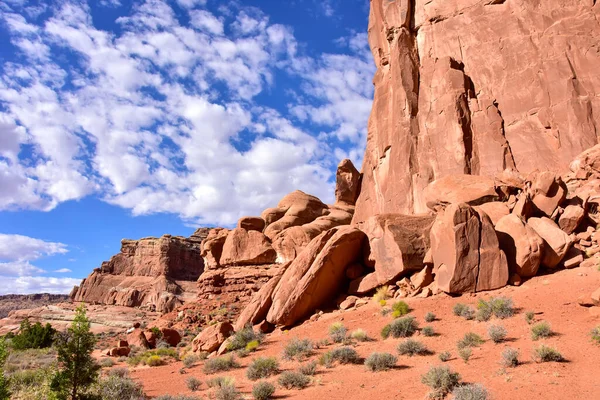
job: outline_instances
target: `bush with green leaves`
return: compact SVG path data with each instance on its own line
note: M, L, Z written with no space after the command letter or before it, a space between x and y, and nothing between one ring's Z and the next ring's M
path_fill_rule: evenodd
M490 325L488 328L488 334L491 340L495 343L500 343L504 341L506 339L507 333L506 329L502 326L498 325Z
M39 321L32 325L26 317L21 323L19 333L11 339L11 345L15 350L38 349L51 347L54 341L54 337L57 331L48 323L43 327Z
M507 348L502 351L502 359L501 364L505 367L509 368L509 367L513 368L518 366L519 364L519 354L518 350L510 348Z
M8 383L5 377L4 372L4 368L8 354L6 343L4 338L0 338L0 400L8 400L10 397L10 393L8 389Z
M475 316L475 312L472 307L469 306L461 303L458 303L454 305L453 310L454 315L461 317L462 317L468 320L472 320Z
M591 338L596 344L600 344L600 325L593 328L590 333Z
M243 349L245 349L248 344L252 342L258 342L259 345L264 339L264 334L255 332L251 326L247 326L237 332L232 336L228 339L227 350L232 351Z
M256 400L267 400L271 399L276 389L274 385L268 382L262 381L264 382L259 382L254 385L252 391L253 398Z
M421 329L422 336L429 337L435 336L435 332L433 327L430 326L426 326Z
M452 394L452 400L488 400L489 396L488 391L480 384L468 384L455 387L451 394Z
M535 317L535 312L531 311L527 311L524 315L524 317L527 323L531 325L534 321Z
M161 357L162 356L156 355L151 355L144 360L145 364L151 367L155 367L165 365L167 364L166 360Z
M432 366L421 378L421 382L431 388L430 398L441 399L443 398L457 386L461 378L459 374L451 371L450 368L443 366Z
M320 364L325 366L330 369L336 361L341 364L356 364L360 362L360 358L357 352L353 348L345 346L345 347L336 348L324 354L320 358Z
M405 315L409 313L410 309L407 303L403 301L398 301L392 305L392 316L393 318L397 318Z
M279 363L275 357L260 357L255 359L254 359L247 369L246 374L249 380L254 380L263 379L276 374L279 372Z
M457 345L458 349L460 349L468 347L477 347L484 343L484 340L478 335L472 332L468 332L470 333L465 334L463 338L462 339L458 341Z
M388 370L394 367L397 362L397 358L391 354L387 353L379 353L375 352L370 355L365 361L364 363L368 370L375 372L383 371Z
M170 348L162 348L140 352L132 352L127 360L128 365L136 366L140 364L152 366L165 365L168 359L179 360L179 355L176 349Z
M407 339L397 345L397 350L400 355L407 355L411 357L415 355L425 355L429 354L429 351L425 345L418 341L413 339Z
M317 362L313 360L307 363L303 364L298 368L298 372L308 376L312 376L316 374L317 366Z
M286 360L294 360L301 361L311 356L313 353L314 346L312 341L308 339L303 339L293 338L285 347L283 353L283 358Z
M458 351L458 353L461 359L466 363L469 361L472 355L472 349L469 347L463 347L465 348L460 348Z
M279 385L286 389L304 389L310 384L311 378L299 372L289 371L285 371L287 372L282 373L278 379Z
M66 332L55 335L55 345L58 355L58 371L54 376L51 383L51 388L59 400L68 398L77 399L91 387L97 380L100 367L96 362L92 355L96 341L95 335L90 331L91 324L86 315L86 310L84 304L77 308L73 322Z
M225 386L235 386L235 381L233 378L229 377L219 376L221 377L217 377L207 380L206 383L209 388L217 388Z
M98 396L102 399L136 400L142 400L146 399L142 385L134 381L127 376L120 376L112 374L103 379L102 378L97 386L98 388L96 392Z
M451 353L448 351L444 351L440 353L439 352L438 358L441 360L439 361L445 362L449 361L451 358Z
M242 400L242 395L236 387L232 385L226 385L217 388L214 394L216 400Z
M534 349L533 357L534 361L538 363L549 362L561 362L565 360L558 350L551 347L544 345L542 345Z
M207 360L204 365L203 370L205 374L213 374L218 372L227 371L239 367L233 355L228 355L210 359Z
M407 316L405 317L396 319L382 329L381 335L385 339L391 336L394 338L406 337L410 337L414 334L418 327L415 318L411 316Z
M427 322L434 322L436 320L436 316L435 314L431 312L427 312L424 317L424 320Z
M532 326L531 331L532 340L536 341L540 339L541 338L547 338L551 336L552 332L551 327L549 323L545 321L542 321Z
M373 299L376 303L384 305L385 307L385 301L393 296L391 296L391 291L389 286L386 285L381 287L377 288L375 295L374 294Z
M342 343L346 339L347 329L341 322L336 322L329 327L329 336L334 343Z
M479 321L485 321L490 320L491 316L495 316L496 318L503 319L511 317L514 315L514 308L512 299L505 297L491 297L488 301L480 299L477 306L478 311L477 312L476 319Z
M359 328L351 332L350 336L351 338L360 342L364 342L369 340L368 335L364 330Z
M186 385L189 390L194 391L198 391L202 385L202 381L199 379L195 377L191 376L186 379Z
M199 356L195 354L189 354L184 358L183 359L183 364L186 368L190 368L196 365L201 360L200 356Z

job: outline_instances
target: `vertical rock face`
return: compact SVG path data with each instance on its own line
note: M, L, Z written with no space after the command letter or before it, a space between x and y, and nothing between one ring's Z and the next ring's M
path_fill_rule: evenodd
M588 50L600 47L600 4L592 0L509 1L450 0L371 0L369 40L377 67L373 108L369 124L360 195L357 202L354 222L360 222L375 214L425 212L426 205L421 192L431 182L451 174L494 175L509 167L526 174L535 170L563 172L579 153L599 143L597 128L600 124L600 75L596 72L600 61L600 53Z

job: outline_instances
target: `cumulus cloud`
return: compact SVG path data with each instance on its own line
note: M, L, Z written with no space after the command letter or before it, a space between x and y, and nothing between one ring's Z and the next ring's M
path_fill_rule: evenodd
M60 274L66 273L70 273L73 271L67 268L62 268L54 271L56 273L62 273Z
M29 261L38 259L45 256L50 256L58 254L64 254L68 252L67 245L56 242L50 242L22 235L10 234L0 234L0 261Z
M80 279L69 278L37 277L28 276L15 278L9 277L3 277L0 280L0 293L5 294L32 294L39 293L62 294L68 294L74 286L78 285L81 281Z
M233 2L227 10L209 11L204 0L179 0L175 3L158 0L136 2L129 14L117 18L118 31L101 30L94 25L90 6L72 1L60 1L35 18L22 5L11 3L0 11L0 18L7 29L10 42L19 50L2 65L4 73L0 77L0 196L0 210L31 209L50 210L63 202L93 195L140 215L161 212L177 213L186 223L229 225L242 215L253 215L278 202L288 192L299 189L332 201L334 170L341 156L350 156L359 164L372 92L371 78L373 70L364 36L354 35L341 41L340 53L311 56L302 53L291 27L273 23L263 11ZM260 100L277 85L277 77L283 75L298 81L298 88L291 93L289 103L277 109ZM177 15L186 12L190 24L186 24ZM105 0L106 5L118 6L119 1Z

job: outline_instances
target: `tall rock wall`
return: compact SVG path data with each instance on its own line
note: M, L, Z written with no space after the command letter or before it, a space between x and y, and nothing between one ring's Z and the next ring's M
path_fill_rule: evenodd
M427 210L422 191L430 182L451 174L495 175L509 167L525 174L537 170L566 171L570 162L580 153L600 142L600 75L597 71L600 60L600 5L592 0L371 0L369 40L377 67L373 108L368 127L368 139L364 160L361 190L353 222L361 222L373 215L383 213L419 213Z

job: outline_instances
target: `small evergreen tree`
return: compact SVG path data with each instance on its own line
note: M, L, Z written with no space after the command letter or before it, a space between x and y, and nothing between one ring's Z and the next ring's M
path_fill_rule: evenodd
M82 305L77 308L75 317L71 326L66 332L56 335L55 346L57 350L58 356L59 369L53 378L51 385L52 390L56 395L59 400L81 400L87 398L85 394L90 386L95 383L98 377L98 372L100 368L91 355L96 341L94 334L90 332L90 321L87 319L85 305Z
M8 355L4 338L0 338L0 400L7 400L10 398L10 394L8 390L8 383L4 375L4 367L6 359Z
M21 322L19 333L12 338L12 347L17 350L35 349L46 348L52 346L54 337L56 330L49 324L43 326L38 322L32 325L28 319L26 319Z

